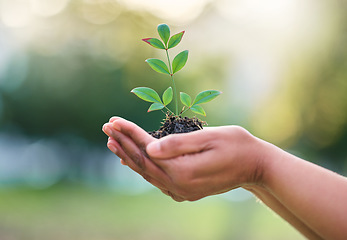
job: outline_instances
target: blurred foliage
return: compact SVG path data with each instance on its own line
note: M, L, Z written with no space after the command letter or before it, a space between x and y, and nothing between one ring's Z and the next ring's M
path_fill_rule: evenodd
M283 80L265 102L253 116L256 120L254 124L254 131L264 138L284 148L291 149L297 154L305 159L316 162L341 173L347 173L347 154L346 150L347 140L347 27L347 1L334 1L328 5L334 9L325 25L321 27L319 38L311 42L306 41L300 51L291 53L291 57L287 63L288 67L284 74Z
M162 90L170 84L170 79L165 76L156 76L143 61L152 54L140 40L145 36L150 35L158 21L152 16L140 13L126 11L121 13L109 23L100 25L92 23L90 19L81 19L80 11L93 11L92 18L101 15L105 11L99 11L88 4L78 4L72 1L65 11L44 23L44 28L49 28L49 31L40 31L34 40L29 42L26 48L12 58L5 75L1 76L2 80L1 90L3 110L1 117L2 129L12 126L18 127L26 134L41 137L54 137L62 134L77 135L95 143L104 144L105 137L101 130L102 125L113 115L121 116L137 123L146 129L151 130L157 129L164 115L160 113L153 113L147 114L148 104L140 102L129 92L131 88L145 84L152 86L157 86ZM191 87L185 83L190 81L193 76L184 79L184 89ZM122 7L115 2L111 5L116 9ZM17 86L11 87L16 80L20 82Z
M190 59L185 70L177 74L177 88L194 95L204 89L218 89L224 92L223 96L206 109L208 118L204 119L213 125L240 124L251 130L254 134L289 150L300 152L303 157L315 162L327 162L340 172L346 171L347 161L345 146L347 142L347 83L347 50L346 43L347 28L346 1L337 0L317 6L313 13L302 13L308 18L302 24L311 30L304 32L295 21L283 20L283 24L290 24L299 29L297 35L289 35L294 40L290 43L285 31L278 35L268 32L283 26L259 14L258 18L266 20L257 22L256 16L245 22L249 28L235 27L235 19L240 16L234 11L233 4L225 1L206 2L194 19L186 18L189 25L173 27L172 32L187 30L186 43L182 47L190 50ZM132 88L145 85L162 91L171 84L167 76L155 74L143 61L150 56L164 57L156 50L145 47L141 39L156 34L154 26L163 21L155 16L156 11L164 11L161 4L153 5L153 11L136 9L135 4L118 1L52 1L49 5L39 1L3 1L1 36L2 62L0 73L0 130L10 132L15 129L25 135L40 138L58 138L64 136L80 138L100 146L105 144L105 137L101 130L102 125L113 115L121 116L135 122L148 131L157 129L164 115L160 112L146 113L149 104L140 101L129 92ZM256 83L270 87L257 89L247 77L255 78L257 72L262 73L262 65L280 73L276 83ZM276 65L260 60L259 70L248 71L252 66L252 55L272 49L268 56L275 56L271 61L284 61ZM230 31L222 30L229 26L239 33L240 40ZM262 6L259 10L248 10L260 14L271 9ZM246 33L256 38L245 41L242 35ZM321 26L315 17L320 15L326 25ZM251 1L239 6L244 7L248 4L259 4ZM280 50L281 46L289 47L287 51ZM225 15L226 10L236 18ZM211 33L201 31L205 26ZM24 4L33 11L25 11ZM281 10L283 5L272 5ZM234 76L240 67L241 74ZM276 58L277 53L286 56ZM302 7L312 6L306 2ZM187 10L194 11L188 4ZM248 58L250 63L241 59ZM209 25L209 20L216 25ZM24 11L19 15L18 10Z
M16 64L22 59L14 58L4 79L2 98L4 108L2 118L3 127L9 124L18 126L27 134L42 136L52 136L63 133L81 136L93 142L100 142L106 140L100 128L113 115L123 116L138 122L142 118L138 110L140 104L129 93L129 89L138 82L145 81L150 76L141 74L147 71L143 63L144 53L137 42L140 40L141 32L153 23L148 23L147 17L138 17L128 13L118 17L118 21L110 24L97 27L79 18L73 3L65 14L69 19L67 26L66 16L52 20L53 29L44 36L45 41L31 42L24 53L26 58L26 75L23 81L17 88L6 91L6 84L10 84L16 78L18 71L25 71ZM55 53L46 53L46 48L50 48ZM127 22L126 27L122 27L122 21ZM50 35L51 32L60 33Z
M177 88L192 95L206 89L222 90L223 94L206 106L207 118L201 118L212 125L240 124L258 136L298 155L341 173L347 173L347 2L343 0L326 0L318 2L307 0L248 0L240 1L218 0L165 1L159 0L0 0L0 239L128 239L300 239L299 235L287 225L255 202L245 201L231 204L217 197L208 198L194 204L188 203L177 204L161 196L150 193L138 195L123 195L119 189L142 190L141 179L131 177L106 148L106 137L101 130L102 125L113 115L129 119L149 131L157 129L164 114L160 112L147 113L149 104L141 101L129 91L135 87L146 86L154 88L161 93L170 85L170 77L154 73L143 60L149 57L166 58L155 49L149 48L140 39L157 35L155 26L164 22L172 26L172 32L186 31L181 47L190 51L187 65L177 75ZM88 190L72 184L82 182L96 189ZM43 190L12 189L23 185ZM69 183L63 187L53 186L59 182ZM110 193L109 188L117 190Z

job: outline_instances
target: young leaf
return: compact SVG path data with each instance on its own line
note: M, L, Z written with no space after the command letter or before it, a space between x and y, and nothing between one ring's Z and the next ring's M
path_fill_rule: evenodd
M135 94L138 97L145 101L149 102L153 102L160 103L162 104L161 100L157 92L154 90L150 88L146 87L138 87L131 90L131 92Z
M151 59L147 59L146 61L150 66L152 69L160 73L166 74L170 75L170 74L169 70L167 66L162 60L153 58L149 58Z
M210 101L217 97L217 96L221 94L221 92L220 91L212 90L205 90L207 91L200 92L196 97L193 103L193 105L200 104L202 104Z
M151 105L148 110L148 112L150 112L156 110L160 110L164 108L165 106L161 103L155 103L151 104Z
M183 104L189 108L191 105L191 97L187 94L183 92L180 92L180 99Z
M185 65L187 61L188 55L188 50L185 50L176 55L172 63L172 74L173 74L177 72L182 69Z
M184 33L186 32L184 31L181 32L176 34L171 37L168 44L168 49L172 48L178 45L180 42L182 38Z
M158 25L157 29L159 34L165 45L166 45L170 37L170 27L169 29L168 25L164 24L159 24L161 25Z
M165 49L165 48L164 44L158 39L156 38L146 38L141 40L143 40L143 41L156 48L161 49Z
M193 105L190 109L195 113L200 114L206 116L206 114L203 108L199 105Z
M166 106L172 101L173 97L173 91L171 87L168 88L164 91L163 96L162 95L164 105Z

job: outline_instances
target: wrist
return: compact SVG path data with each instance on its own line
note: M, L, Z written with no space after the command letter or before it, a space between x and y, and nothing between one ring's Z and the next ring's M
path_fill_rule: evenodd
M251 163L252 169L248 184L245 185L248 190L254 189L254 190L267 188L269 184L269 179L270 179L269 175L271 175L271 171L273 163L278 158L280 158L281 152L279 148L274 145L256 137L252 135L252 139L249 151L248 152Z
M245 129L240 127L236 128L233 128L233 131L239 130L236 134L234 133L237 138L237 153L239 153L237 157L238 159L242 160L243 170L241 174L240 186L248 190L262 188L264 188L266 184L265 176L268 170L270 160L269 159L271 151L271 148L275 146L254 136Z
M277 162L283 158L285 152L281 149L274 145L261 139L257 138L256 137L258 144L258 151L257 156L254 157L258 160L256 160L258 164L258 174L257 185L261 187L263 189L269 189L271 184L271 177L273 174L276 167L273 166L277 163L275 162Z

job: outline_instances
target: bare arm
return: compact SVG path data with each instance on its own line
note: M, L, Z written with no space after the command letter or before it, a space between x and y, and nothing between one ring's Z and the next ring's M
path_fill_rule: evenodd
M324 239L321 237L297 217L290 211L276 198L268 191L262 187L256 187L252 186L254 187L243 187L247 190L251 192L259 199L270 208L290 224L296 229L303 235L309 239L313 240L313 239L317 240Z
M319 166L296 157L270 144L265 143L266 155L264 162L264 185L269 192L282 204L291 212L310 228L320 235L323 239L346 239L347 235L347 179L344 177Z
M110 137L108 145L127 165L140 174L147 180L177 201L188 200L195 200L210 195L216 194L240 187L250 190L266 204L310 239L343 239L347 234L345 228L347 223L345 216L347 212L346 197L347 182L345 178L318 166L298 158L283 151L275 146L256 138L240 127L233 126L213 128L192 133L169 136L159 140L154 139L133 123L120 119L113 120L107 125L112 131L106 131Z

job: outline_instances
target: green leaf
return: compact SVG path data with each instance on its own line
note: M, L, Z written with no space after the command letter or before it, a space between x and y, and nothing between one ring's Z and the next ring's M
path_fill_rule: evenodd
M172 63L172 74L176 73L177 72L182 69L185 65L187 61L188 57L188 50L184 50L186 51L183 51L178 54L177 54Z
M181 32L176 34L171 37L168 44L168 49L172 48L178 45L180 42L182 38L184 33L186 32L184 31Z
M132 94L133 93L138 97L145 101L150 102L162 103L160 98L157 92L154 90L150 88L146 87L138 87L131 90Z
M170 75L170 73L167 66L163 61L159 59L151 58L152 59L147 59L146 61L150 66L152 69L160 73L166 74Z
M191 105L191 97L187 94L183 92L180 92L180 99L183 104L189 108Z
M200 92L196 97L193 103L193 105L200 104L202 104L210 101L217 97L217 96L221 94L221 92L216 90L205 90L207 91Z
M148 110L148 112L155 111L156 110L160 110L164 108L165 106L161 103L155 103L151 104L151 105Z
M193 105L190 109L195 113L200 114L204 116L206 116L205 110L199 105Z
M165 48L164 44L158 39L156 38L146 38L141 40L143 40L143 41L156 48L161 49L165 49Z
M166 45L170 37L170 27L169 29L168 25L164 24L159 24L161 25L158 25L157 29L159 34L165 45Z
M162 95L164 105L166 106L172 101L173 97L173 91L171 87L168 88L164 91L163 96Z

